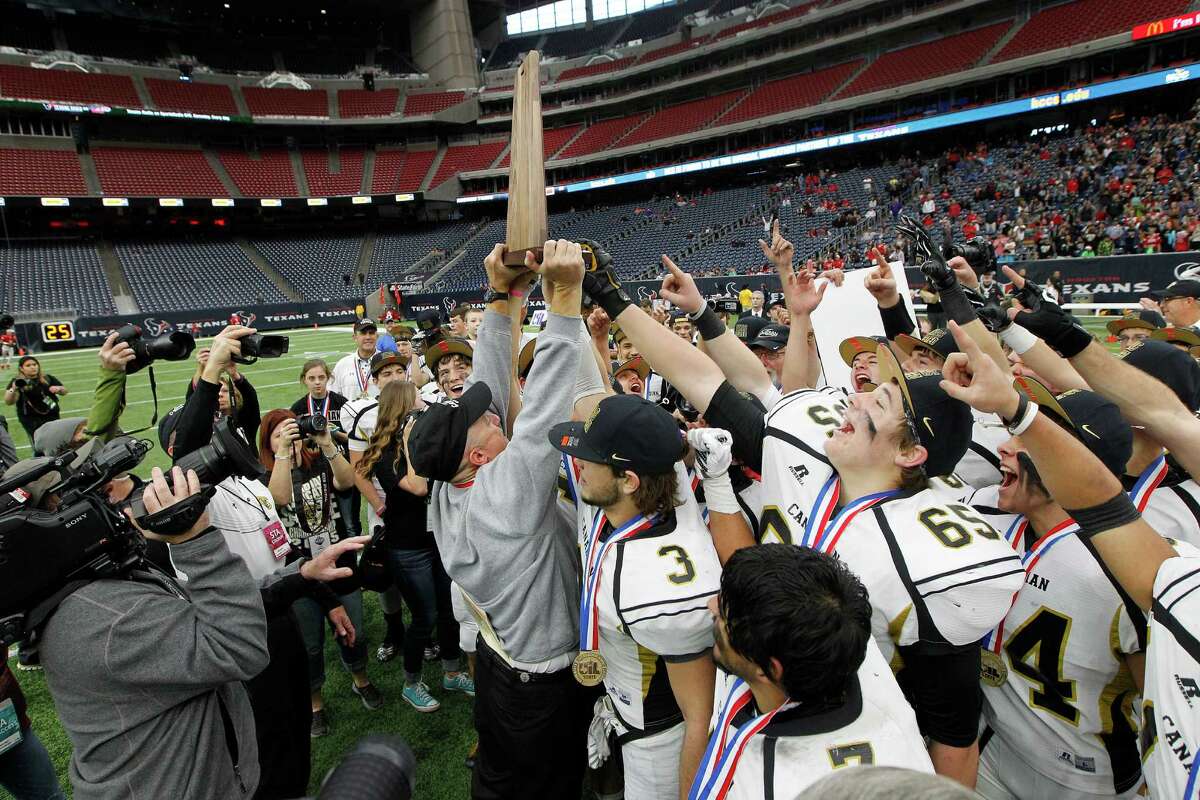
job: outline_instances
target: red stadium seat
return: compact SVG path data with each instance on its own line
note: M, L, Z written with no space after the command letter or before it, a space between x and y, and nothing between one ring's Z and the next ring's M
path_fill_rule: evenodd
M889 52L882 55L837 95L840 99L916 82L965 70L975 65L997 42L1012 25L1012 21L1005 21L982 28Z
M723 125L776 114L791 110L813 106L822 101L851 76L863 63L861 59L813 72L766 82L753 91L747 98L717 120L717 124Z
M372 194L382 194L396 192L412 192L419 191L437 153L436 149L415 151L395 150L381 150L377 152L372 179Z
M148 77L144 79L153 101L158 109L169 111L227 115L233 116L239 114L231 89L223 84L167 80Z
M1051 7L1033 15L991 61L995 63L1128 31L1138 24L1181 14L1188 8L1189 0L1147 0L1133 3L1122 0L1079 0L1075 2Z
M680 53L705 44L709 38L708 36L703 36L693 39L689 39L678 43L642 53L636 60L637 64L649 63L675 54Z
M666 107L650 116L646 123L637 128L615 143L614 147L624 147L651 141L694 132L706 127L740 97L747 93L745 89L739 89L710 97Z
M47 150L0 148L0 195L18 195L39 196L54 195L81 196L90 194L82 173L78 156L71 150Z
M409 94L405 99L404 116L414 116L434 114L458 104L465 99L465 93L461 91Z
M257 116L328 117L328 102L326 90L304 90L292 88L274 88L244 87L242 91L251 114Z
M464 172L486 169L494 163L507 144L507 139L468 145L455 145L448 147L435 175L430 184L430 188L436 187L458 174Z
M360 194L363 174L364 149L342 148L340 152L340 172L334 174L330 170L330 154L324 150L306 150L302 152L302 161L310 195L315 196L343 196Z
M561 128L546 129L543 133L543 141L544 159L549 160L573 137L582 129L582 123ZM499 166L506 167L510 164L510 154L506 153Z
M399 90L393 88L373 91L358 89L346 89L338 90L337 94L339 113L341 118L385 117L395 114L399 97Z
M221 163L241 193L248 197L292 197L299 196L289 154L284 150L263 150L255 157L242 151L227 151L218 153Z
M645 113L617 118L598 122L591 125L559 155L559 159L565 159L597 152L608 147L647 117Z
M200 150L100 147L93 147L92 155L104 194L123 196L152 196L216 197L228 195L227 191Z
M66 69L41 69L11 65L0 65L0 96L11 98L35 100L51 100L132 108L141 108L143 104L138 97L132 80L129 76L80 72Z
M628 57L610 61L600 62L584 66L566 69L558 75L557 82L561 83L571 80L620 70L632 65L636 59L632 57Z

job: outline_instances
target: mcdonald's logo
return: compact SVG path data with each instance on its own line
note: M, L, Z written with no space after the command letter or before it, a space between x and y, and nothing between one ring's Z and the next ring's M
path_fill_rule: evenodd
M1149 23L1146 28L1146 36L1153 36L1160 35L1165 32L1165 22L1161 20L1155 22Z

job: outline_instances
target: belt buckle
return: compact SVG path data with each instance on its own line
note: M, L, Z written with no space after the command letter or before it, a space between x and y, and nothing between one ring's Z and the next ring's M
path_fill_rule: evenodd
M519 680L523 683L529 683L531 677L529 673L525 671L519 671Z

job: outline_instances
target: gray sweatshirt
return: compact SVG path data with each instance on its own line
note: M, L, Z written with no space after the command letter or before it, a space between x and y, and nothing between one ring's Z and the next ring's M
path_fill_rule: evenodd
M67 597L45 627L40 654L57 714L72 743L71 780L76 800L172 800L251 797L260 778L253 715L243 681L257 675L267 664L266 622L259 590L242 561L230 553L221 534L213 530L196 539L171 548L173 562L188 578L185 589L177 593L169 585L122 579L98 580ZM234 771L218 696L219 692L235 734L239 768Z
M570 419L576 390L576 379L585 344L581 319L552 314L538 339L534 363L525 385L522 408L507 448L493 461L479 469L470 488L440 482L434 485L430 519L447 574L483 608L511 658L526 663L542 662L577 649L579 589L576 546L570 536L564 534L556 502L560 455L549 443L547 431L553 425ZM488 310L480 330L467 387L481 381L490 388L495 409L503 421L507 415L510 384L511 337L508 317Z

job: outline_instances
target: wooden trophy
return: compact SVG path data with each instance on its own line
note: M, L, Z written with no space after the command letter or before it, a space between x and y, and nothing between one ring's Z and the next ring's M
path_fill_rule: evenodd
M545 187L543 132L540 92L540 57L538 51L529 51L517 71L514 84L514 105L511 130L505 265L512 267L523 266L526 252L532 251L540 262L542 246L548 237L547 209Z

